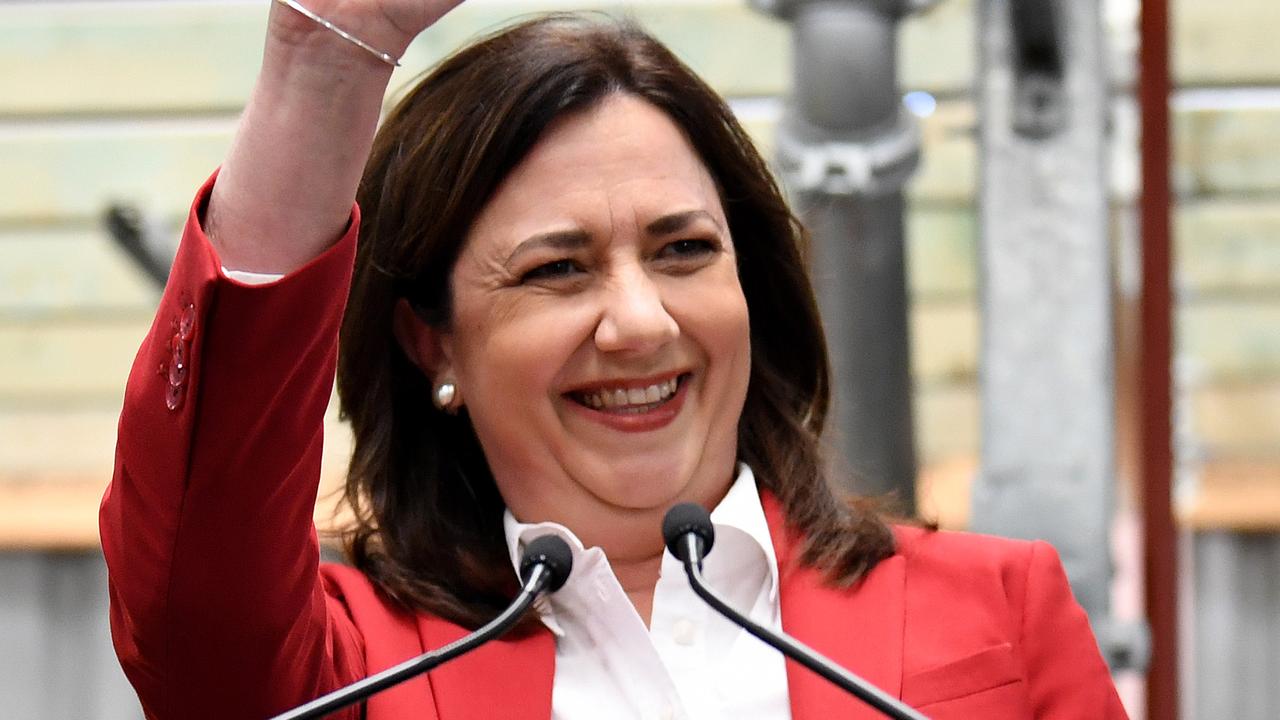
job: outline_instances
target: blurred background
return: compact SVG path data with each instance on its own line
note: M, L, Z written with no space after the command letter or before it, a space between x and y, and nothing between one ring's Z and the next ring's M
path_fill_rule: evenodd
M1168 103L1158 65L1140 61L1140 0L666 0L562 3L549 0L471 0L412 45L387 97L466 39L528 12L589 7L635 16L731 101L815 231L815 267L837 369L838 421L830 442L860 492L892 494L902 507L951 528L1048 539L1058 546L1134 718L1280 718L1280 246L1280 8L1274 0L1174 0L1142 4L1168 13ZM0 718L140 718L110 647L95 509L112 471L115 427L129 365L151 318L190 198L222 158L259 63L267 0L0 0ZM326 443L325 484L341 482L349 435L331 412ZM1166 167L1170 197L1141 190ZM1159 342L1165 317L1173 342ZM331 502L316 517L329 524Z

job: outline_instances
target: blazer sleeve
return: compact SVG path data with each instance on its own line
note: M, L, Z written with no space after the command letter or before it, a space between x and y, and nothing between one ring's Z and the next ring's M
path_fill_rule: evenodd
M1038 541L1031 544L1027 571L1019 644L1024 662L1031 704L1038 720L1123 720L1127 718L1084 611L1074 599L1066 575L1056 551L1047 543Z
M149 718L264 718L363 676L362 640L341 605L327 595L318 573L318 544L312 520L318 485L324 414L330 396L336 360L336 340L353 263L358 210L342 240L309 264L269 285L248 286L223 277L217 256L200 227L200 216L214 181L209 179L194 202L156 318L132 365L120 421L113 479L100 506L100 531L109 573L111 631L117 654Z

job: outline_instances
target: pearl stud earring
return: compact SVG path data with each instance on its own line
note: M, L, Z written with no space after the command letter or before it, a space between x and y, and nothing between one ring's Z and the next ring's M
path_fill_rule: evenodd
M456 387L454 383L448 382L444 382L435 388L434 393L434 403L438 409L449 411L456 395Z

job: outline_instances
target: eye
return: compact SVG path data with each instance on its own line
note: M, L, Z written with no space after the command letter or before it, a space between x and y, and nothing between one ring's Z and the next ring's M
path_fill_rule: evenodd
M680 259L708 254L717 251L718 245L715 241L706 239L681 239L668 244L661 249L658 256L665 259Z
M577 273L582 272L582 268L573 260L565 258L545 263L525 272L520 278L521 282L531 282L560 279L568 277Z

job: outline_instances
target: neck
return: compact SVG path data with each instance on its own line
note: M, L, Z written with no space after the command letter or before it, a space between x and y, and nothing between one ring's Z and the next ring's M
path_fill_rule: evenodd
M610 557L610 564L620 584L647 627L651 619L654 593L662 562L662 552L655 555L643 558L616 560Z

